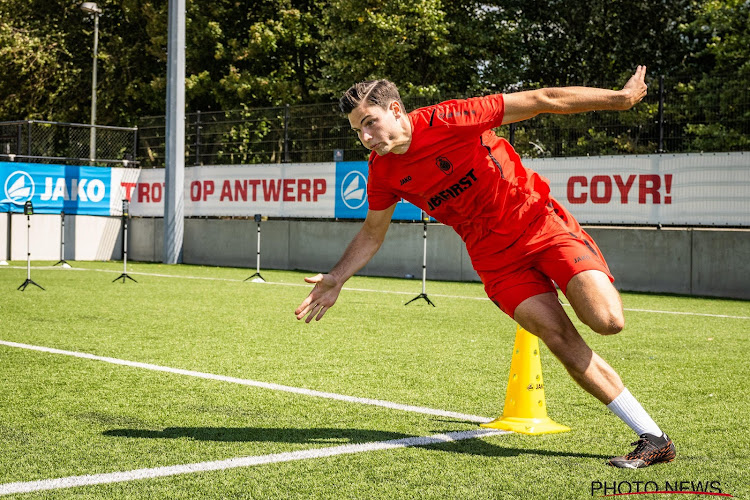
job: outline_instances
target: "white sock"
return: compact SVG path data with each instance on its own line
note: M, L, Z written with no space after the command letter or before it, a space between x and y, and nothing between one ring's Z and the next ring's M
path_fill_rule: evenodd
M639 402L633 397L626 387L620 395L615 398L607 407L633 430L639 436L645 433L651 434L657 437L661 437L663 433L659 427L643 408Z

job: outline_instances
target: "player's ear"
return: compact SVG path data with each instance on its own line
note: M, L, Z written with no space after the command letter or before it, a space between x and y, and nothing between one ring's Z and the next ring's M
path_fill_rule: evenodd
M402 107L398 101L394 101L389 105L389 109L393 112L397 119L403 112L403 111Z

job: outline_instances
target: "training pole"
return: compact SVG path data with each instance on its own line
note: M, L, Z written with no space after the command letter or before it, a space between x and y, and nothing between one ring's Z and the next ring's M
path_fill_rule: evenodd
M60 259L54 266L60 265L64 268L69 268L71 267L64 258L65 252L65 214L63 210L61 213L61 244Z
M426 268L427 246L427 226L428 216L422 211L423 229L423 254L422 277L422 293L417 296L406 303L405 306L421 298L434 307L436 307L434 303L430 300L426 293Z
M245 281L252 280L252 282L265 282L265 279L261 276L260 271L261 245L261 221L268 218L263 218L260 214L256 214L254 218L257 224L257 239L256 262L256 272L252 275L244 280Z
M33 213L33 208L31 202L28 200L24 206L24 212L27 217L27 279L16 289L21 291L25 291L26 287L31 284L36 286L43 290L46 290L31 279L30 252L30 217Z
M115 282L122 278L124 284L127 278L132 281L138 283L135 279L128 275L127 270L127 243L129 211L129 203L127 200L123 200L122 204L123 206L122 210L123 212L122 218L123 222L123 271L120 276L119 276L112 281Z

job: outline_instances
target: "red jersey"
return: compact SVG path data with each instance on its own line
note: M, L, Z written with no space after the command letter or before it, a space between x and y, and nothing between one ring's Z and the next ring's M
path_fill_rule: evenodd
M453 100L415 110L408 114L412 128L412 139L408 151L401 155L393 153L380 156L373 152L369 160L368 197L370 210L384 210L403 198L441 222L454 228L464 241L476 271L497 268L497 262L490 258L509 246L519 238L532 220L549 211L549 184L546 179L523 166L519 156L507 141L496 136L491 129L501 126L504 112L503 96L499 94L462 100Z

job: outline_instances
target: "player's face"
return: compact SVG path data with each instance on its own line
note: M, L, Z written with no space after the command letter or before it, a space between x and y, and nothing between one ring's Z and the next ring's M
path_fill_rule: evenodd
M410 138L404 126L403 120L405 116L399 104L394 101L386 110L377 105L368 105L363 102L348 115L351 127L358 135L359 139L366 148L375 152L381 156L391 152L401 154L405 152L410 142Z

